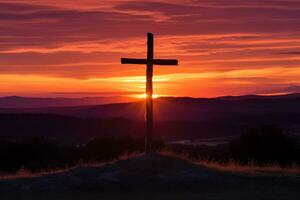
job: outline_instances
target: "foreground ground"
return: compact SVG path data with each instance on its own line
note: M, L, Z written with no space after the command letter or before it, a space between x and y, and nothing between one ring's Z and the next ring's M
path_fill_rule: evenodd
M202 167L193 164L176 158L154 154L146 156L140 156L99 167L78 168L64 173L46 175L41 177L16 179L0 180L0 199L71 199L154 199L242 199L299 199L300 195L300 177L295 175L291 176L265 175L253 175L237 174L217 171Z

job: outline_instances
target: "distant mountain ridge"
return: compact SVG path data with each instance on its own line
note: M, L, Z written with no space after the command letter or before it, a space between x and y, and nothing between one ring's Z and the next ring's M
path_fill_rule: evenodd
M287 94L289 95L267 96L250 95L244 96L232 96L213 98L200 98L178 97L163 97L154 100L154 110L155 120L162 121L174 121L178 120L195 121L206 121L206 120L235 117L243 115L273 115L277 114L284 115L300 115L300 94ZM50 107L16 109L6 108L0 109L0 113L47 113L64 115L76 117L89 118L122 118L134 120L144 120L144 101L138 102L97 105L71 106L64 107L60 106L55 107L49 106Z
M14 96L8 96L4 97L0 97L0 108L31 108L52 107L63 107L72 106L93 105L107 104L109 103L126 102L131 101L134 99L132 98L119 96L103 97L93 97L71 98L60 97L50 98L28 97Z
M289 94L291 95L269 96L258 96L252 95L236 97L202 98L176 97L167 97L159 98L154 100L154 135L165 138L175 140L198 139L202 138L225 137L238 135L251 128L263 125L275 125L281 127L284 132L299 137L300 133L300 94ZM15 138L44 136L50 138L55 138L60 141L74 143L82 141L86 141L97 136L117 136L121 135L144 136L145 104L143 100L138 102L109 104L99 105L72 106L64 107L20 108L11 109L11 108L0 109L0 138Z
M256 99L281 99L300 98L300 93L288 93L290 94L273 95L257 95L253 94L240 96L226 96L218 97L215 99L228 100L239 100Z
M140 101L138 99L131 97L118 96L114 96L88 97L75 98L59 97L33 97L11 96L0 97L0 109L6 109L33 108L56 107L65 107L84 106L99 105L108 104L127 103ZM161 97L157 99L164 100L170 100L179 102L186 101L192 102L211 101L219 100L230 101L244 100L265 99L287 99L300 98L300 93L291 93L293 94L279 95L270 96L254 95L232 96L224 96L212 98L204 98L182 97Z

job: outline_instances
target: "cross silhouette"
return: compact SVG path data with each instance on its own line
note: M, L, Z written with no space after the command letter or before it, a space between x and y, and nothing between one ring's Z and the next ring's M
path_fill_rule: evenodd
M145 152L147 153L151 153L152 151L152 143L153 121L153 69L153 65L178 65L178 60L164 59L154 59L154 41L153 34L151 33L147 33L148 40L147 45L147 59L122 58L121 59L121 63L124 64L143 64L147 65L146 72L146 127L145 148Z

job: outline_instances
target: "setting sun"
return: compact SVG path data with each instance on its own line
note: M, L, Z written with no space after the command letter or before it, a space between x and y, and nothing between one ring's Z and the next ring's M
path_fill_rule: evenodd
M147 98L147 94L145 93L143 94L137 95L134 97L141 99L146 99ZM152 96L153 99L159 98L157 97L160 97L160 95L154 94Z

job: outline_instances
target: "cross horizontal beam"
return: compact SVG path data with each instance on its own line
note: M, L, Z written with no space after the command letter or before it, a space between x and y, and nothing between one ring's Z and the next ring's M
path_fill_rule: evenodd
M178 60L166 59L154 59L153 62L153 64L158 65L178 65Z
M125 58L121 58L121 63L124 64L147 64L147 62L148 64L147 59L137 59Z
M151 60L145 59L141 59L125 58L121 58L121 63L124 64L147 64L151 63L149 64L160 65L178 65L178 60L168 59L155 59Z

